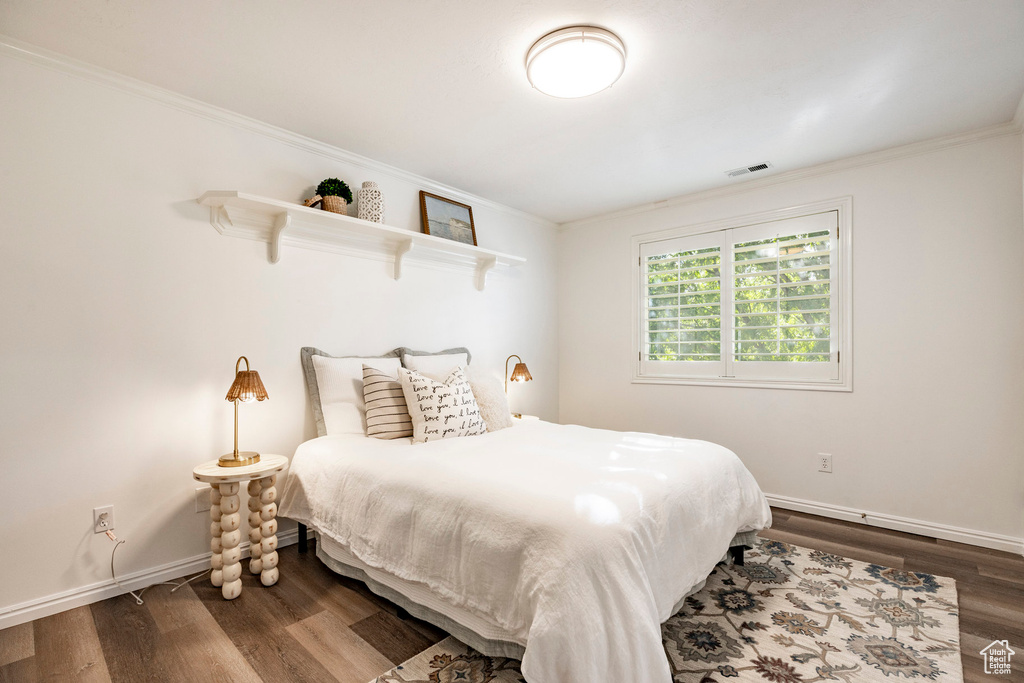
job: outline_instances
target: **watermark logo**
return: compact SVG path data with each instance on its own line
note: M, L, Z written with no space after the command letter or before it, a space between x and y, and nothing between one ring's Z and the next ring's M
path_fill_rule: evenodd
M996 640L980 651L984 659L984 673L998 675L1007 675L1011 674L1011 659L1015 652L1010 648L1007 640Z

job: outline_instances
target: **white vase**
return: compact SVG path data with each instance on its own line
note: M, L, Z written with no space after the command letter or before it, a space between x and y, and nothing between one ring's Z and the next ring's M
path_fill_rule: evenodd
M382 193L376 182L364 181L358 193L358 204L357 215L359 219L377 223L384 223L384 202Z

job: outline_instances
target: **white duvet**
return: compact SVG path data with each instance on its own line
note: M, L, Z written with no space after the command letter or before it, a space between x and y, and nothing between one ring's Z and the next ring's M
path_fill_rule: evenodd
M682 597L706 578L736 533L770 526L770 508L751 474L730 450L708 442L525 421L509 429L477 436L411 445L410 440L385 441L357 436L328 436L306 442L297 449L282 496L281 514L308 524L335 540L366 564L425 585L444 600L500 626L525 648L521 671L529 683L670 683L671 675L659 628Z

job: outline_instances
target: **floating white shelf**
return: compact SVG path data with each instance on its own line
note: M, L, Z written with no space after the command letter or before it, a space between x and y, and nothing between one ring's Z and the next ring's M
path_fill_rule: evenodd
M403 262L409 261L473 271L478 290L484 290L487 274L495 268L506 268L523 264L526 259L438 237L384 225L287 202L233 191L208 191L198 198L198 203L210 207L212 225L223 235L264 241L270 243L270 262L278 263L284 245L393 261L395 280L401 278Z

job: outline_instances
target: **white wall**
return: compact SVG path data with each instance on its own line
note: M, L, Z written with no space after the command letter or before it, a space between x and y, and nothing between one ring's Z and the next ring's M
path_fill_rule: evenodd
M289 455L316 432L301 376L299 348L309 344L337 354L377 353L402 345L431 350L465 344L474 354L474 364L501 373L506 355L517 352L528 363L535 381L516 387L512 408L556 419L558 382L555 289L556 233L550 224L481 201L474 210L480 245L528 258L527 265L506 275L492 275L485 292L474 289L472 274L420 269L408 263L402 281L391 280L388 263L289 248L278 265L269 265L267 244L220 236L195 200L205 189L231 189L299 202L322 177L339 176L356 189L363 180L378 180L386 198L388 224L419 231L418 184L399 174L372 172L91 80L10 57L0 53L0 254L0 447L4 505L4 561L0 576L0 622L11 606L108 580L111 542L91 530L93 506L114 504L117 534L129 542L118 551L119 572L128 574L208 552L208 517L194 512L192 466L231 450L233 406L224 400L238 355L246 354L269 390L270 401L241 407L241 447Z
M929 153L815 175L783 183L752 183L749 190L666 205L568 226L559 238L560 421L621 430L642 430L710 440L726 445L742 458L767 493L1021 539L1024 535L1024 345L1022 265L1021 139L1009 134ZM853 393L631 384L630 237L639 234L844 196L853 195L854 389ZM834 454L834 474L817 474L813 456L820 451Z

